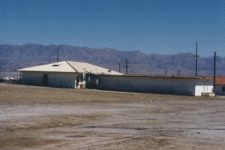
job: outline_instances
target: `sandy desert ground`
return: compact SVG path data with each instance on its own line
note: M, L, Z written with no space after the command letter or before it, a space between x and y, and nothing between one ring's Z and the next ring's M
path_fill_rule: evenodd
M30 86L0 83L0 149L41 149L49 150L62 149L145 149L165 150L170 149L196 149L221 150L225 149L225 97L197 97L135 93L116 92L82 89L83 90L72 89L66 89Z

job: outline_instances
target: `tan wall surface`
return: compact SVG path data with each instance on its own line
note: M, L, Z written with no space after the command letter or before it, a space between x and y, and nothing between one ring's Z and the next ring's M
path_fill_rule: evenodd
M41 72L23 72L22 75L22 84L39 85L43 85L43 76L44 74L48 74L48 85L46 85L52 87L69 88L75 88L75 82L77 79L77 75L79 74L71 73L59 73Z
M97 79L98 77L99 83L98 88L101 89L106 90L127 91L154 93L170 94L183 95L195 95L195 87L197 80L193 79L187 79L167 78L156 78L134 77L104 76L96 76Z

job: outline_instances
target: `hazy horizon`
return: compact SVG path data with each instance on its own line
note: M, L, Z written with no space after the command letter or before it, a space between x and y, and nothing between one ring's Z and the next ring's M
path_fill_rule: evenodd
M50 0L46 1L26 0L0 0L0 17L1 21L0 28L0 44L22 45L28 43L36 43L46 45L59 45L64 44L74 46L96 48L102 48L107 47L123 51L140 51L147 54L155 53L162 54L174 54L190 52L195 53L196 40L198 43L198 55L203 57L212 56L215 50L219 56L225 56L224 46L225 47L224 37L225 29L225 2L222 0L201 0L197 1L191 0L187 0L183 1L175 0L168 1L164 0L153 1L149 0L135 1L137 0L125 0L121 1L117 0L94 0L90 1L76 0Z
M32 43L18 44L13 45L15 44L4 43L6 44L0 44L1 45L8 45L19 46L32 44L37 45L50 46L54 45L55 46L60 46L65 45L73 47L79 47L83 48L82 47L86 48L95 49L106 49L104 48L108 49L112 49L123 52L140 52L145 54L149 54L164 55L174 55L181 54L190 53L194 55L196 54L193 52L180 52L172 54L172 53L165 54L157 53L147 53L137 50L132 50L128 51L130 50L126 51L120 50L114 48L106 47L96 48L94 47L80 46L65 44L59 44L61 45L53 44L47 45L35 43ZM208 57L213 57L214 55L214 51L211 56L210 55L208 56L198 56L204 58ZM225 57L225 56L222 56L216 55L220 57Z

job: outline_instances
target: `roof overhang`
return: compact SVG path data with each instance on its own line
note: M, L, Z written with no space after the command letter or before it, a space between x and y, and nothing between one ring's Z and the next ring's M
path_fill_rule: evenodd
M166 75L168 76L160 75L147 75L133 74L130 74L126 75L119 75L122 77L131 77L146 78L157 78L172 79L188 79L203 80L213 80L212 78L208 77L203 77L187 76L170 76ZM113 75L101 74L97 74L95 75L104 76L115 76Z

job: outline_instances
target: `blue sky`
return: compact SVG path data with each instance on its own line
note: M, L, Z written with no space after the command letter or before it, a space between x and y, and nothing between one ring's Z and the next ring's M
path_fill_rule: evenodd
M20 45L30 43L49 45L53 44L58 45L65 44L75 46L84 46L92 48L99 48L108 47L123 51L132 51L137 50L149 54L155 53L162 54L173 54L190 52L195 54L195 44L198 40L198 52L200 56L204 57L213 55L215 50L219 56L225 56L225 0L0 0L0 44L7 44Z

